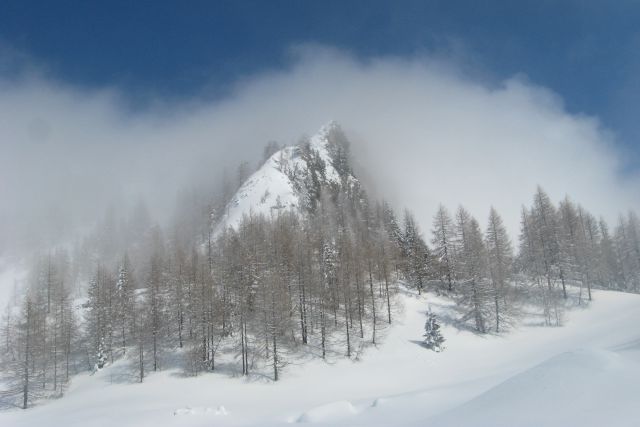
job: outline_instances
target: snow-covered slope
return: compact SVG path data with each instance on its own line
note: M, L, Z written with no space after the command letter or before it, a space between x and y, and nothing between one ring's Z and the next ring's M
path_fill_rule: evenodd
M276 152L254 173L247 179L236 193L227 207L222 217L215 227L214 235L218 234L226 227L237 228L245 215L264 215L269 217L284 209L293 209L297 211L304 207L305 198L309 196L308 177L311 162L306 154L306 147L300 146L287 146ZM340 126L335 122L331 121L325 125L314 135L308 141L308 148L314 152L322 162L324 175L320 178L324 184L342 185L343 177L351 186L358 180L352 175L342 176L334 166L331 145L336 143L332 138L332 134L338 130Z
M452 302L434 295L418 296L409 292L400 296L404 309L380 346L368 349L358 361L338 359L330 364L315 360L304 365L293 363L286 367L278 384L256 376L246 379L230 376L228 372L184 378L176 371L169 370L150 375L143 384L131 384L123 374L127 371L122 363L109 366L93 376L83 374L75 378L66 396L58 400L45 402L27 411L0 412L0 425L11 427L57 425L86 427L107 425L128 426L207 426L244 425L281 426L293 423L348 426L538 426L595 425L626 426L637 425L639 412L634 400L640 393L640 296L597 290L590 308L570 311L565 327L524 326L500 336L479 336L445 324L446 350L439 354L420 346L428 303L443 318L450 313Z
M499 427L524 426L606 426L637 426L640 421L640 406L637 401L640 381L640 342L634 344L616 351L597 349L587 349L575 350L560 354L524 372L517 375L466 403L432 419L427 425L435 427L477 425Z
M237 228L244 215L252 214L257 215L262 214L268 216L272 215L276 209L298 209L300 205L299 196L295 190L292 182L283 170L282 166L296 161L296 147L287 147L272 155L258 171L251 175L234 196L216 229L216 234L226 227Z

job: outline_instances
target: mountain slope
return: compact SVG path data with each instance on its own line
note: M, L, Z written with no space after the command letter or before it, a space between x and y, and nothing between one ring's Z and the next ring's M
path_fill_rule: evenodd
M319 188L352 189L359 187L358 179L352 174L348 157L348 144L338 124L332 121L325 125L312 137L298 145L285 147L270 156L261 167L245 181L230 201L223 215L214 227L214 236L218 234L228 227L237 228L245 215L263 215L271 217L281 210L293 209L298 212L310 211L319 198Z
M577 425L599 411L608 417L607 425L634 425L639 411L628 402L640 392L637 344L640 334L634 326L640 323L640 296L596 290L594 302L588 310L579 309L569 313L566 326L559 328L524 326L503 336L480 336L445 325L446 349L443 353L434 353L420 346L427 304L444 318L451 306L451 301L431 294L419 296L408 292L400 296L405 309L381 346L368 350L361 361L338 360L330 364L317 360L303 365L291 364L280 382L235 378L223 373L213 373L194 378L180 378L179 370L151 374L143 384L130 384L122 378L127 366L114 364L93 376L82 374L74 379L71 388L63 399L45 402L25 412L20 410L0 412L0 425L14 426L57 425L89 427L103 425L108 418L110 425L128 426L283 425L300 422L319 425L407 426L526 425ZM604 419L595 417L584 425L595 425ZM544 387L547 383L559 386L556 392ZM515 405L513 411L507 411L509 403Z
M466 403L431 420L427 425L435 427L478 425L490 425L495 427L526 426L556 426L578 425L582 427L610 425L636 427L640 418L640 408L637 403L640 380L640 345L636 341L634 346L621 351L594 349L577 349L555 356L536 366L517 375Z

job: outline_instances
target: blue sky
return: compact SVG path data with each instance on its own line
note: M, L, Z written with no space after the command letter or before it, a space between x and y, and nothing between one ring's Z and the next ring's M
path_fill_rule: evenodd
M486 1L266 1L59 1L0 0L0 200L13 200L0 206L0 240L21 227L30 235L39 236L35 223L57 231L98 218L108 203L144 197L155 212L171 212L179 189L195 185L214 188L223 170L247 159L255 163L268 139L291 145L332 118L342 123L353 138L352 150L370 173L371 182L396 205L411 209L427 230L439 202L453 208L462 203L481 219L493 204L507 219L516 236L520 209L539 184L557 201L568 195L613 223L620 211L640 207L640 128L635 114L640 107L640 3L622 0L614 2Z
M594 115L617 134L620 146L639 157L635 142L640 136L636 115L640 102L640 5L632 1L601 2L581 1L552 2L548 1L423 1L217 1L82 1L35 2L23 0L3 0L0 4L0 53L6 57L0 63L4 74L20 73L25 62L34 63L54 79L82 87L120 87L135 106L144 106L147 100L158 98L222 97L233 82L248 76L289 67L291 63L290 47L302 43L315 43L343 49L362 59L381 56L409 57L428 54L451 58L464 70L490 83L523 73L532 83L550 88L562 97L569 112Z

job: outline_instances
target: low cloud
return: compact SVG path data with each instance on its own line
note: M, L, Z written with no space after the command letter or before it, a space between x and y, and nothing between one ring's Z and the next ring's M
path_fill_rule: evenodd
M356 159L379 194L414 211L425 232L430 228L432 215L440 201L451 208L464 203L483 223L491 204L501 212L513 234L517 232L521 204L528 204L537 184L542 185L556 201L568 194L590 210L611 220L621 211L640 205L639 177L622 173L622 160L611 134L593 117L572 115L564 111L561 98L519 76L494 85L463 72L453 63L424 56L411 59L383 58L360 61L344 53L321 47L295 49L295 60L287 70L266 72L237 83L225 99L160 102L139 112L125 107L126 95L113 88L90 90L75 88L32 74L0 80L0 235L5 251L11 242L26 238L46 244L81 225L89 224L103 214L105 206L144 196L161 219L172 206L178 189L197 183L207 191L226 167L230 174L241 159L257 160L266 141L294 144L302 134L310 134L331 118L340 122L352 140Z

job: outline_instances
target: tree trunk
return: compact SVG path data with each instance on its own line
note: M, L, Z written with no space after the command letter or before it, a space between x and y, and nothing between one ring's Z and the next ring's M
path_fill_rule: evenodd
M376 304L374 291L373 284L371 266L371 261L369 261L368 264L369 281L370 289L370 293L372 304L372 344L376 346Z
M346 287L345 290L345 304L344 309L345 327L347 343L347 357L350 358L351 356L351 349L350 334L349 327L348 310L348 306L346 302L347 297L346 294Z
M30 362L29 357L31 349L30 348L30 339L31 317L31 311L30 302L27 302L27 311L26 328L25 351L24 373L23 388L23 409L27 409L28 405L29 383L29 366Z
M388 319L388 323L391 324L391 322L392 324L390 299L389 286L387 274L386 267L383 263L383 271L385 284L385 288L387 303Z
M306 313L306 302L305 287L302 281L302 276L301 267L298 270L298 277L299 299L299 307L300 325L302 341L303 344L307 344L307 336Z
M496 285L494 281L494 302L495 306L496 326L496 333L499 332L500 324L499 303L499 295L497 286Z
M360 338L364 338L363 325L362 312L363 310L361 285L360 280L360 275L356 267L356 272L355 277L356 281L356 285L358 312L358 316L360 332Z

